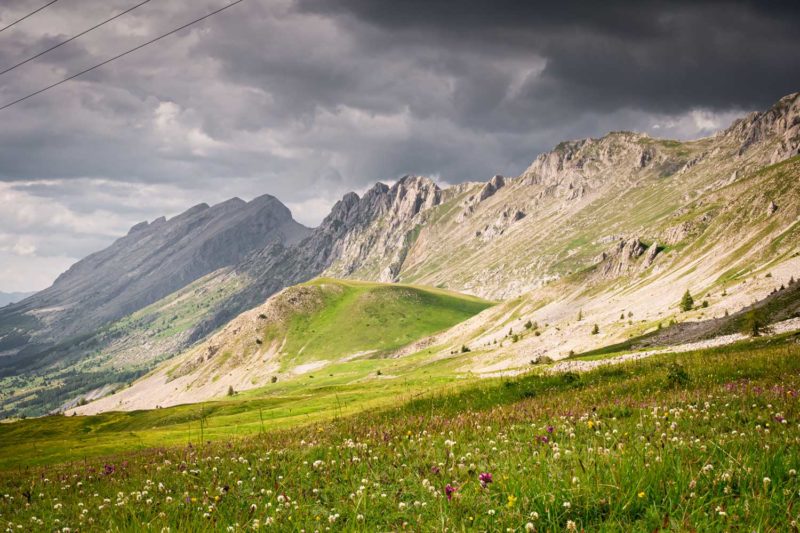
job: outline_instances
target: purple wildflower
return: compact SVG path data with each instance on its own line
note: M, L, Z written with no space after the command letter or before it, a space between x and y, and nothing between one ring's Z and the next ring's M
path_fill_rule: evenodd
M479 480L481 484L481 486L485 488L488 484L492 483L493 479L491 473L484 472L479 475Z
M547 433L552 434L554 431L554 427L552 425L548 425L547 428Z
M447 484L445 487L445 493L448 500L452 500L452 496L456 491L458 489L450 484Z

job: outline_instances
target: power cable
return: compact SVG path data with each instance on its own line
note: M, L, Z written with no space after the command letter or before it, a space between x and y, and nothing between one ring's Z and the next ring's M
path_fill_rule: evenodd
M70 76L50 85L11 102L0 107L1 111L60 85L94 70L154 43L164 38L174 34L186 28L211 17L236 5L245 0L236 0L231 3L190 22L124 52L95 65Z
M152 0L144 0L144 1L103 21L88 29L47 49L4 70L0 71L0 76L44 55L102 26L126 14L151 1Z
M46 4L41 7L6 26L1 29L0 28L0 32L4 31L9 28L13 26L39 12L59 0L52 0Z

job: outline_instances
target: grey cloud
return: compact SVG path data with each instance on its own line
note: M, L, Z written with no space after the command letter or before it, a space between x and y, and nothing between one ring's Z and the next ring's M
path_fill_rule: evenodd
M0 202L17 202L14 218L3 219L1 249L18 271L41 260L40 279L66 261L103 246L138 221L176 213L201 201L214 203L235 195L246 199L269 192L291 206L302 223L314 225L341 194L409 173L436 175L448 183L519 173L540 153L565 139L601 135L610 130L630 129L683 138L707 134L746 111L763 107L800 86L797 2L580 2L576 3L331 0L262 0L245 2L200 25L0 113ZM48 56L0 77L0 102L6 102L135 45L224 4L217 0L158 0ZM131 5L125 0L89 0L78 3L58 3L0 36L0 66L16 62ZM0 272L0 290L12 290L22 277L6 270ZM39 6L35 0L16 1L8 18ZM43 221L42 210L59 216Z

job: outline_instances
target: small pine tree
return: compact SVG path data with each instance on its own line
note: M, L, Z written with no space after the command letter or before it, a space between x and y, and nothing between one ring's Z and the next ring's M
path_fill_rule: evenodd
M528 320L524 325L525 329L530 330L533 326L533 324L531 320Z
M581 321L583 318L582 310L583 309L579 310L577 317L577 321Z
M231 384L229 386L227 394L229 396L233 396L235 395L235 391Z
M769 333L769 329L767 325L767 321L762 311L753 309L745 314L741 329L741 333L753 337L758 337L765 333Z
M470 348L465 345L462 345L461 349L461 353L466 353L471 351Z
M682 298L680 304L680 309L685 312L692 310L694 305L694 301L688 289L687 289Z
M512 337L512 342L517 343L519 339L519 335L515 334L513 334Z
M513 328L510 328L508 334L506 335L510 337L513 336Z
M620 320L624 320L625 318L625 316L623 312L620 316Z
M592 335L597 335L599 332L599 326L596 324L594 324L592 329L591 332Z

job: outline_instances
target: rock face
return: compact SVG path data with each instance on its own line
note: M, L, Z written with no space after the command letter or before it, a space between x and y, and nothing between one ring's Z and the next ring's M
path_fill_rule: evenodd
M415 230L424 223L424 215L441 202L443 192L431 179L407 175L390 188L380 183L367 192L360 201L350 224L340 244L335 251L335 257L327 271L330 276L362 276L381 281L395 281L408 251L416 237Z
M663 158L656 147L645 143L649 139L646 135L630 132L614 132L600 139L586 139L562 142L553 150L541 155L526 169L521 178L524 184L544 186L551 195L569 200L579 199L590 189L601 186L603 178L609 170L636 170L659 164Z
M793 93L782 98L774 106L763 112L755 112L742 119L736 121L724 134L737 140L739 144L737 155L744 156L754 146L775 136L778 140L771 155L770 163L775 163L796 155L800 154L800 93Z
M290 211L274 197L266 195L246 203L237 198L212 206L200 204L169 220L162 218L137 224L124 236L105 249L89 256L75 264L57 278L53 285L22 302L0 310L0 325L14 321L15 316L35 317L38 323L31 339L37 343L55 342L92 331L104 324L127 315L155 301L220 268L237 264L246 256L271 244L291 245L302 239L310 231L292 219Z
M486 183L479 194L479 201L483 201L494 195L498 190L505 186L505 181L504 177L499 175L495 175L490 181Z
M598 267L597 274L601 279L611 279L627 273L633 270L637 263L638 258L642 256L648 248L636 237L625 240L621 238L609 252L605 252L601 255ZM648 267L652 262L658 252L656 246L650 246L653 250L651 258L648 253L649 261L647 265Z

